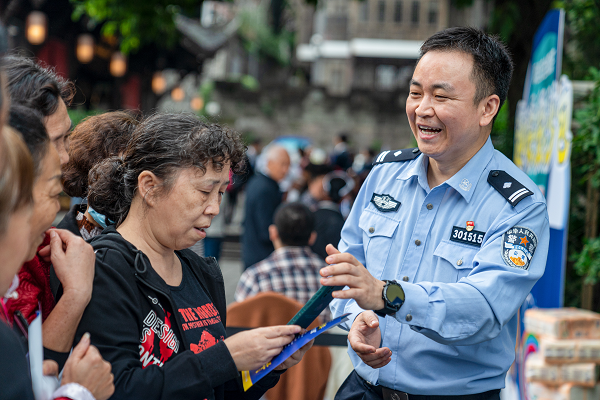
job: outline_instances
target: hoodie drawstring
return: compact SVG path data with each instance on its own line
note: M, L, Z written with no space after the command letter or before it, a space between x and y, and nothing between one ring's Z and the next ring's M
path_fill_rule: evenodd
M135 258L134 265L135 270L140 274L144 274L147 270L147 266L143 257L143 253L140 251L138 251ZM142 262L141 263L143 267L143 269L141 269L137 266L139 265L138 260Z

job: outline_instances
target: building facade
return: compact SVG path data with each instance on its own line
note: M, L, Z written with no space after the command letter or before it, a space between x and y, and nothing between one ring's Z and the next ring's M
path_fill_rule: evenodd
M348 96L352 90L405 91L419 53L419 48L423 41L434 33L450 26L467 25L482 27L487 23L490 10L485 1L476 0L472 6L460 9L451 6L450 0L366 0L362 1L324 0L314 14L313 33L309 40L303 43L298 43L296 55L299 62L310 69L311 84L318 87L323 87L330 96Z
M298 135L310 138L316 147L329 148L333 137L341 132L347 133L355 151L369 147L390 149L410 146L413 137L406 119L405 108L409 80L412 75L422 42L433 33L450 26L465 25L485 27L491 7L486 0L474 0L473 5L462 9L454 8L449 0L319 0L317 9L303 0L287 0L291 8L286 16L286 29L294 31L295 45L290 65L280 66L248 51L240 39L235 37L209 61L204 64L203 77L216 83L212 99L221 105L220 119L234 126L237 130L268 141L282 135ZM238 12L249 6L255 9L268 5L270 1L238 0L236 4ZM259 88L251 92L244 89L242 79L250 75L259 82Z

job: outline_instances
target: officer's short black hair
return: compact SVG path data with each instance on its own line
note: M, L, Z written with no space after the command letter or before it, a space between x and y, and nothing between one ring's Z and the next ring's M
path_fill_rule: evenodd
M499 109L503 105L506 99L513 70L513 63L507 47L495 36L489 35L478 29L470 27L452 27L436 33L426 40L421 47L420 52L421 59L428 51L460 51L472 55L474 64L472 74L472 79L476 86L474 101L476 105L487 96L494 94L498 95L500 100Z
M308 246L311 234L314 230L315 224L315 219L313 213L304 205L295 201L294 203L284 203L277 208L274 215L274 223L278 231L280 239L285 246Z

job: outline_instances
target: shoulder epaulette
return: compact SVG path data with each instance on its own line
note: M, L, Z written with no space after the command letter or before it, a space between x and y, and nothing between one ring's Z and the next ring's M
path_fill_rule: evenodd
M375 166L383 163L396 162L407 161L412 160L419 156L421 153L418 148L408 148L410 149L405 149L393 151L389 150L383 152L378 155L373 164Z
M533 195L533 192L528 189L503 170L491 170L488 176L488 183L492 186L514 207L522 200L527 197Z

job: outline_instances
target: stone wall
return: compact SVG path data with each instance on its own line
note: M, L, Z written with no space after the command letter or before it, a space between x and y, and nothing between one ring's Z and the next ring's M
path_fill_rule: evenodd
M387 93L359 92L355 91L346 98L333 98L326 95L324 91L318 88L306 88L264 89L258 92L249 92L236 84L218 83L210 99L219 103L221 112L215 119L228 124L243 133L249 133L267 142L279 136L290 135L307 136L318 147L328 150L332 147L332 139L341 132L348 132L353 150L360 150L377 143L384 149L404 148L411 145L412 136L405 112L406 93Z

